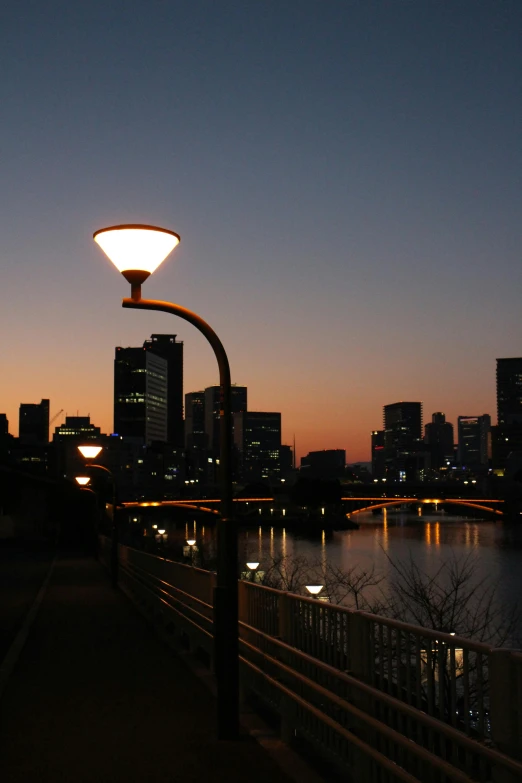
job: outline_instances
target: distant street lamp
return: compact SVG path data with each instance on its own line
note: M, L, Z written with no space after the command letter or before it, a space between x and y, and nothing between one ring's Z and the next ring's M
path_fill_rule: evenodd
M94 459L101 453L102 447L98 445L78 445L78 450L83 457L87 460L87 464L90 469L100 470L108 475L110 479L112 487L112 518L111 541L111 554L110 561L112 586L116 589L118 581L118 551L119 535L117 517L117 489L115 477L112 472L106 467L102 465L92 463L88 460Z
M247 562L246 565L250 572L251 582L255 582L256 571L260 564L259 562Z
M179 316L197 328L211 345L218 363L220 379L220 455L221 515L217 523L217 585L214 592L214 612L218 738L226 741L239 738L239 677L237 531L233 518L231 461L231 386L229 362L221 341L211 327L197 314L177 304L159 300L141 299L141 285L179 243L181 237L173 231L148 225L131 224L108 227L95 232L94 239L131 285L131 298L123 299L122 306L128 308L162 311Z
M78 484L83 487L83 486L87 486L90 482L91 481L90 477L86 476L78 476L74 478Z
M324 586L322 585L309 585L305 586L307 591L308 591L313 598L318 597L319 594L322 590Z

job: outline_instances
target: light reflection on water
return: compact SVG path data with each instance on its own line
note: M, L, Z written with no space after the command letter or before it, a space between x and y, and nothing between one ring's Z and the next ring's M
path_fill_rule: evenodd
M412 558L419 568L429 574L435 574L446 560L470 553L474 556L476 579L491 578L499 583L499 596L509 605L517 603L522 592L522 527L500 521L478 520L444 514L435 508L434 513L419 516L418 511L411 513L384 508L381 516L374 516L369 512L356 515L360 529L329 533L321 530L314 536L303 537L290 530L277 528L265 524L247 531L240 531L239 551L246 561L252 559L261 562L260 570L267 566L272 558L282 555L306 558L324 565L328 563L346 570L356 565L364 569L373 566L388 579L392 568L389 560L405 562ZM215 527L196 525L191 519L185 527L185 537L194 530L194 537L199 541L208 541L215 536Z

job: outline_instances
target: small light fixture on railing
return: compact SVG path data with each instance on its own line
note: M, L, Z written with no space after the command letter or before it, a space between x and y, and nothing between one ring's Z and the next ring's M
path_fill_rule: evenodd
M79 476L75 477L76 482L81 486L85 486L89 484L91 479L87 476Z
M250 578L252 582L256 582L256 569L259 567L260 563L258 562L247 562L246 565L247 568L250 572Z
M318 596L319 594L322 590L324 586L322 585L306 585L306 590L314 597Z
M196 540L194 539L187 539L187 544L189 547L193 547L196 543Z

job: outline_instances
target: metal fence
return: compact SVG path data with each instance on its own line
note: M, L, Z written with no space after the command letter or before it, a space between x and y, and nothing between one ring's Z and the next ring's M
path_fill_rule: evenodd
M254 692L280 720L281 733L286 741L305 739L323 757L347 774L349 779L379 783L402 781L445 783L452 781L494 781L498 783L522 782L522 764L517 760L522 749L522 652L498 650L459 637L441 633L246 582L239 581L239 607L242 693ZM214 574L122 546L119 547L120 585L158 623L181 631L194 649L204 650L211 662L213 654L212 630ZM102 557L108 562L108 541L102 540Z

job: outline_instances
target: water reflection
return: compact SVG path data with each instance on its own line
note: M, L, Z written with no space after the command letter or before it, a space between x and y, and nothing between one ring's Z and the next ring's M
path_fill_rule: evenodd
M391 564L389 560L405 562L411 558L427 573L435 574L442 564L451 558L469 554L475 558L475 572L477 579L489 577L499 581L502 598L508 605L514 603L522 592L522 527L497 521L484 521L455 516L436 510L434 503L426 515L418 516L418 512L408 513L398 510L383 509L382 515L376 516L369 512L357 515L360 530L340 531L329 534L319 530L316 536L299 536L293 531L260 525L247 537L247 530L239 532L239 544L248 550L248 555L266 566L269 560L280 555L303 557L324 564L328 563L346 569L358 565L362 568L374 567L386 576L390 575ZM199 546L215 541L215 526L178 518L177 524L167 512L158 510L143 511L142 520L148 524L147 538L153 539L152 523L166 528L169 535L169 545L183 544L192 529Z

